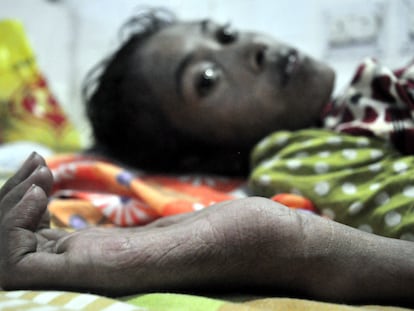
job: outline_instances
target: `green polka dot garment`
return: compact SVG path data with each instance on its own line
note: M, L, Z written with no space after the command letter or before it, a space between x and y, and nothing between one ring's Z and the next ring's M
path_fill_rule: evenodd
M284 131L277 132L267 137L256 146L252 154L252 171L249 182L253 192L258 195L270 197L278 193L293 193L303 195L311 200L322 214L337 221L372 233L414 241L414 156L402 156L383 141L377 139L336 133L321 129L311 129L292 132Z

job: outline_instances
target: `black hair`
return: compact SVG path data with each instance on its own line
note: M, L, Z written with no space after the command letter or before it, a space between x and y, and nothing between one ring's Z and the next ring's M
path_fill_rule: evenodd
M137 63L133 61L133 56L139 47L144 45L146 40L161 30L178 22L177 17L169 10L157 8L142 9L122 26L120 30L120 35L122 42L119 49L92 69L85 79L83 87L83 95L86 107L86 112L91 124L94 141L94 147L89 151L102 154L124 164L135 168L161 172L174 172L193 171L237 175L246 175L248 164L248 150L226 150L201 141L195 141L190 135L177 132L164 115L156 101L156 96L146 82Z

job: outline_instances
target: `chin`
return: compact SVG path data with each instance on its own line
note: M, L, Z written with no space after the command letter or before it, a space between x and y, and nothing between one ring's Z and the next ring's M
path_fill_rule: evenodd
M314 88L318 91L317 98L320 98L319 109L319 111L331 100L334 88L335 82L335 73L332 68L328 66L324 63L323 66L320 75L319 73L320 80L319 84Z
M315 62L315 70L313 70L307 82L306 92L303 96L306 102L302 103L308 108L304 109L299 110L305 112L304 118L308 118L308 124L304 127L308 127L314 125L319 121L321 113L325 105L327 105L331 99L334 87L335 79L335 74L332 68L325 64L319 62Z

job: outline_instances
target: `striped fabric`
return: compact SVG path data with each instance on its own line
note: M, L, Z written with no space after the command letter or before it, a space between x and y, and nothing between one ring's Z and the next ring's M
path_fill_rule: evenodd
M0 292L0 310L9 311L25 310L30 311L68 311L77 310L94 311L98 310L103 311L143 311L148 309L135 306L130 304L96 295L75 293L59 291L26 291L22 290L20 291Z
M141 295L134 297L129 297L123 302L117 300L89 294L55 291L13 291L9 292L0 292L0 311L71 311L75 310L106 311L197 311L295 311L303 310L310 311L362 311L366 310L397 311L406 311L410 309L382 306L353 306L320 302L308 300L287 298L268 298L252 299L252 297L230 297L225 300L221 299L216 299L199 296L165 293L157 293Z

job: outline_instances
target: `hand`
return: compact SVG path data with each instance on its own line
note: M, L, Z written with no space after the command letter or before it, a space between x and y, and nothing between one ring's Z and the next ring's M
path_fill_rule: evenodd
M46 209L48 200L47 196L53 183L53 178L43 159L34 152L26 161L20 169L0 190L0 287L7 289L42 288L74 288L85 289L89 286L94 286L84 280L90 277L91 281L98 280L94 274L94 265L100 261L110 266L110 258L103 254L101 246L110 247L116 239L108 235L106 231L92 230L70 234L64 231L48 227L49 216Z
M52 186L53 178L43 159L38 155L33 153L14 176L6 182L0 191L0 286L4 288L27 288L29 284L37 284L39 278L45 281L49 278L54 279L53 270L57 268L56 263L60 259L49 255L54 249L57 240L67 235L64 231L48 229L49 217L47 210L47 196Z

